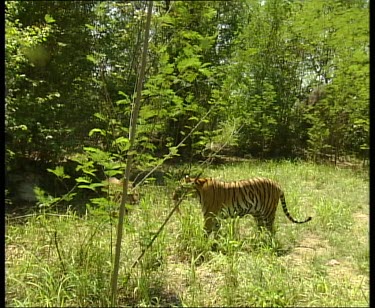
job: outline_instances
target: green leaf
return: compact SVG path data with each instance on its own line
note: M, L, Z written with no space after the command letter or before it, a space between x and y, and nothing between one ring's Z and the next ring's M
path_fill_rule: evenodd
M91 30L95 30L95 27L94 26L89 24L85 24L86 27Z
M158 111L157 110L153 110L151 106L147 106L147 105L143 107L142 108L140 111L139 117L144 120L146 120L153 117L158 115Z
M200 68L199 71L201 73L207 77L208 77L212 76L212 72L208 69L204 68Z
M100 113L95 113L94 116L104 121L106 121L106 120L105 116Z
M112 177L116 175L123 174L124 171L122 170L105 170L104 172L107 177Z
M98 60L93 56L95 55L93 55L89 54L91 55L86 55L86 59L89 61L93 62L95 64L99 63L98 62Z
M89 185L94 188L98 187L102 187L106 185L103 183L93 183Z
M131 103L130 99L121 99L123 100L119 100L115 102L117 106L118 105L129 105Z
M56 21L51 15L47 14L46 14L44 18L47 23L54 23Z
M129 139L125 137L118 137L115 141L114 143L117 144L127 144L129 143Z
M106 131L101 129L96 128L92 129L89 133L90 138L94 133L99 133L103 136L106 136Z
M170 147L169 150L171 155L178 155L178 148L176 147Z
M129 99L129 96L125 93L122 91L118 91L118 95L119 94L123 96L127 99Z
M88 179L83 177L79 177L75 179L77 183L91 183L91 180Z
M200 119L198 117L194 116L193 116L189 118L189 120L193 120L197 121Z
M94 191L96 191L95 188L90 185L78 185L78 188L84 188Z
M59 178L64 178L62 179L69 178L70 178L70 176L65 174L64 171L64 167L62 166L58 166L54 169L51 169L47 168L47 171L52 173L56 175Z
M91 147L84 147L84 149L83 147L84 151L89 152L96 153L100 151L99 149Z
M196 57L191 57L193 58L182 59L182 60L178 62L177 67L180 72L182 72L191 67L198 68L201 66L201 61Z
M77 194L78 193L70 193L68 194L67 194L61 197L61 200L63 200L67 202L71 201Z

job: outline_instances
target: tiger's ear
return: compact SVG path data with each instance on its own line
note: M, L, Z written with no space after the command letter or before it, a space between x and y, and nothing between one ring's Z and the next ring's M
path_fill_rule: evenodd
M202 178L198 177L193 179L194 181L195 187L201 187L205 185L205 183L206 183L210 180L207 178Z
M204 171L200 172L196 178L197 179L199 179L201 176L203 172Z

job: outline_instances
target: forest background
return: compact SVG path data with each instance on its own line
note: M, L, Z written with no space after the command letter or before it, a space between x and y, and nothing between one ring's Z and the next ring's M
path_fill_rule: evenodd
M136 166L142 170L171 151L185 159L219 150L240 156L267 158L306 158L310 159L350 157L365 158L369 147L369 21L368 1L361 0L343 1L185 1L155 2L152 19L145 81L138 124ZM77 153L85 153L82 146L93 147L123 158L128 146L128 130L144 32L146 3L142 1L122 2L94 1L10 1L6 3L6 159L7 171L16 170L25 160L51 165L59 163ZM203 121L179 150L174 148L208 112Z

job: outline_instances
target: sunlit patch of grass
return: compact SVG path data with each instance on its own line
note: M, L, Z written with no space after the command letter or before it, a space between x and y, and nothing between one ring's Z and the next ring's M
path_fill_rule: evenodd
M70 305L89 306L97 304L103 304L107 302L106 296L108 289L105 282L110 276L110 255L103 237L106 233L107 229L103 224L81 220L73 215L66 216L38 217L33 217L29 219L27 226L22 227L28 230L24 234L23 253L17 256L17 247L7 256L7 274L6 279L7 289L12 295L6 301L11 305L19 305L26 303L19 298L24 298L33 305L42 306L63 306ZM17 246L17 226L8 226L7 241L11 247Z

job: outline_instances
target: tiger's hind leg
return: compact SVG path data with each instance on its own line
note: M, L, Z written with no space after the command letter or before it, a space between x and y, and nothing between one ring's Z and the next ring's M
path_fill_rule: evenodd
M275 216L272 216L268 218L259 217L255 217L256 223L257 221L258 229L261 231L265 230L269 232L272 237L275 233L274 224Z

